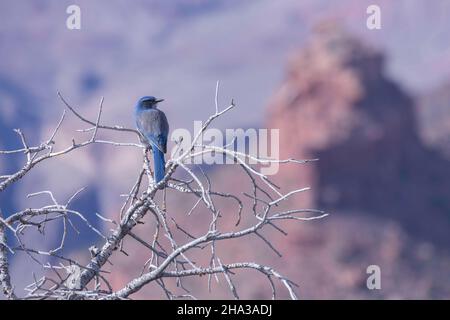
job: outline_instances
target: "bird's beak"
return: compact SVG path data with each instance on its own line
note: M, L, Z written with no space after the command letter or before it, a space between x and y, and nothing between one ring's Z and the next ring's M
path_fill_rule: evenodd
M163 99L159 99L155 101L157 103L162 102L165 100Z

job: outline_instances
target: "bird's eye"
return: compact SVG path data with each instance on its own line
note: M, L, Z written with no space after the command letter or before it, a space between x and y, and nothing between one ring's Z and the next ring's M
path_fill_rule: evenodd
M152 100L145 100L142 102L142 106L147 108L152 106L154 103Z

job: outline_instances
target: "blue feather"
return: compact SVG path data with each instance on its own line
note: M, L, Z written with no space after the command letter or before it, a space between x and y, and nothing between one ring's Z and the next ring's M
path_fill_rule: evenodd
M164 179L165 173L165 164L164 153L162 152L157 148L153 148L154 171L154 175L155 183L157 183Z

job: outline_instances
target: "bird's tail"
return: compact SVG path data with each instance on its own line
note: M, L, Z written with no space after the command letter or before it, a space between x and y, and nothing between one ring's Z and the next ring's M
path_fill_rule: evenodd
M165 174L165 164L164 153L157 148L153 148L154 171L154 175L155 183L159 182L164 178Z

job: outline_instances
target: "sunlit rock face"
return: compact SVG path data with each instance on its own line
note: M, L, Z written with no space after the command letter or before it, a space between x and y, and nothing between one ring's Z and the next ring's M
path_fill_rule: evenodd
M450 114L449 110L450 102L450 81L447 81L436 88L419 96L417 107L417 112L420 119L420 131L423 141L429 145L433 149L445 155L450 160Z
M319 158L320 160L302 171L288 168L280 172L280 178L313 186L311 204L328 210L341 212L352 211L361 214L374 214L400 223L412 236L439 244L448 243L447 231L450 226L450 201L447 195L450 191L450 175L447 170L449 162L423 144L419 138L413 100L393 81L384 72L384 56L331 24L324 24L317 28L316 35L308 46L293 58L289 65L287 76L269 105L268 126L280 129L282 157L295 156L301 158Z

